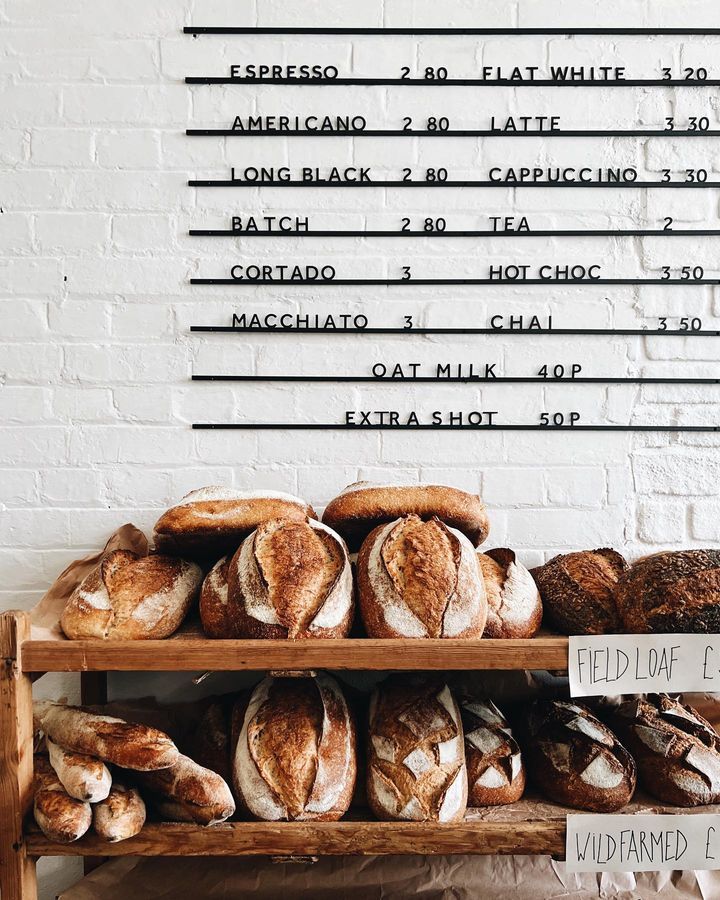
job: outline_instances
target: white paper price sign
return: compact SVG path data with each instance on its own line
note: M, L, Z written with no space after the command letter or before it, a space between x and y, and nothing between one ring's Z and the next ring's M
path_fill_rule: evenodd
M573 872L684 870L697 869L720 869L720 814L634 815L568 815L567 820L566 857L568 871Z
M572 636L569 640L569 676L571 696L576 697L651 692L720 691L720 635L676 634L659 635L628 635Z

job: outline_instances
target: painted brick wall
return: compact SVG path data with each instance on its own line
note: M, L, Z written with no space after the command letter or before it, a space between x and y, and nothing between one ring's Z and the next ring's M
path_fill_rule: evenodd
M495 362L504 374L533 374L540 364L582 362L585 375L717 375L718 342L712 338L357 337L189 335L190 324L228 324L232 312L366 313L372 325L400 325L409 313L418 325L485 327L493 314L553 315L555 327L657 327L657 316L700 316L709 328L720 313L720 296L709 287L682 289L662 287L273 288L189 287L189 276L223 276L234 262L332 263L344 277L398 277L403 264L419 276L483 276L489 263L602 263L604 277L657 276L662 266L703 265L711 275L719 271L717 238L344 240L310 239L215 240L187 237L188 227L222 227L230 214L309 214L311 228L397 228L401 217L445 216L449 228L486 228L488 215L525 214L535 229L660 227L668 214L679 227L719 227L717 191L611 190L418 190L190 189L187 177L225 177L230 165L371 165L377 178L403 168L447 167L454 177L482 178L491 166L551 165L636 166L642 179L701 167L720 179L720 147L716 139L386 139L186 138L185 126L220 127L236 114L361 113L376 127L399 125L402 116L446 115L455 127L477 127L489 116L559 114L565 128L657 126L668 116L704 115L720 128L716 89L674 89L186 87L183 76L225 74L231 62L327 63L360 75L398 76L401 66L447 65L453 76L472 75L479 65L625 64L634 76L656 76L661 66L705 66L717 77L717 38L504 38L190 38L179 31L184 24L720 26L716 0L568 1L447 0L325 1L241 0L0 0L2 119L0 137L0 413L6 425L0 447L0 608L31 605L68 561L99 545L113 528L127 520L148 528L162 509L194 487L212 483L274 487L302 494L320 508L339 488L357 478L440 481L483 492L492 512L491 544L514 546L530 564L565 548L613 545L635 555L657 548L715 544L720 537L718 438L709 435L474 433L192 433L189 422L238 418L322 421L341 418L345 409L500 410L507 421L534 421L540 409L581 411L584 421L718 424L720 393L715 386L354 385L191 385L190 372L367 374L373 362ZM60 883L47 879L48 897Z

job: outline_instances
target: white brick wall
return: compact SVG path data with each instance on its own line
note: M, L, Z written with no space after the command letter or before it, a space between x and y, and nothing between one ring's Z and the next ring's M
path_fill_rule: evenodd
M278 0L0 0L2 121L0 141L0 414L7 425L0 446L0 608L31 605L69 559L99 545L114 527L128 520L149 528L161 509L195 486L218 482L272 486L301 493L320 507L345 483L358 477L437 480L482 490L492 511L492 543L515 546L529 563L569 547L613 545L635 555L658 548L713 544L720 540L718 438L713 435L353 433L191 432L188 423L205 418L340 419L345 408L500 409L508 422L534 419L541 408L582 411L585 421L720 424L720 391L716 386L403 386L190 384L190 372L366 374L373 362L497 362L504 374L530 374L542 363L582 361L585 375L718 375L718 339L511 337L302 337L189 335L190 324L228 324L233 311L365 312L373 325L401 325L407 313L420 325L484 327L493 313L553 314L555 327L656 327L656 316L697 315L715 329L720 293L709 288L596 287L190 288L189 276L225 276L233 261L333 263L341 276L397 276L405 264L418 276L483 275L489 263L602 262L605 276L656 276L661 265L701 265L717 277L718 238L411 240L190 239L188 227L219 227L231 214L310 214L312 228L396 228L402 216L444 215L450 228L486 228L489 215L526 214L533 228L656 227L670 214L678 227L720 227L717 191L545 190L406 190L190 189L187 177L227 177L229 165L371 165L375 175L397 177L402 167L447 166L453 177L483 178L491 165L635 165L643 176L701 167L720 180L720 143L713 139L357 139L190 139L182 134L187 125L219 127L236 114L363 113L374 127L397 126L402 116L448 115L454 127L480 127L490 116L560 114L564 128L659 126L664 116L706 115L719 128L717 89L445 88L185 87L182 76L222 74L235 62L328 62L359 75L397 75L401 65L447 65L453 76L472 75L479 65L618 64L637 76L657 76L660 65L703 65L718 78L717 38L308 38L190 38L179 31L184 24L488 25L720 26L717 0L573 2L448 0L439 11L430 0L307 0L292 4Z

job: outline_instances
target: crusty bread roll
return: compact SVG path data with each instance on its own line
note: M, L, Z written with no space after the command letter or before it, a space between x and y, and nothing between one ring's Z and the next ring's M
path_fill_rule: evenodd
M461 821L466 810L468 790L460 709L442 677L391 676L376 689L370 701L367 773L367 794L370 807L380 819L449 822Z
M38 826L49 839L64 843L69 843L77 840L85 834L91 825L92 817L91 807L89 803L70 797L58 779L46 756L37 753L34 758L34 817Z
M182 753L175 764L165 769L141 773L136 776L141 786L153 793L154 806L163 817L173 821L195 822L204 825L216 824L229 818L235 812L235 802L229 787L220 775L200 765Z
M254 690L245 709L234 758L233 777L236 796L240 804L255 818L268 821L334 821L340 819L349 807L356 778L356 752L354 723L340 686L328 675L321 673L311 678L266 678Z
M118 718L89 712L80 707L57 704L47 701L35 701L34 706L34 716L37 725L51 741L68 750L96 757L124 768L143 770L159 769L171 766L178 760L178 749L167 735L152 727L130 723Z
M699 549L654 554L637 561L622 576L615 587L615 599L626 630L633 633L720 633L720 549Z
M487 614L487 600L474 548L463 534L435 518L425 521L413 514L378 527L364 541L357 562L358 585L361 614L368 636L379 638L478 638L482 636Z
M509 804L519 800L524 791L526 778L520 748L513 736L508 723L498 708L489 700L478 698L468 698L460 701L460 705L464 734L464 742L468 779L468 805L475 807Z
M314 510L304 500L284 492L265 490L242 490L218 486L210 486L189 492L179 504L166 511L154 525L154 542L157 550L197 559L214 561L226 554L234 553L243 539L265 521L278 518L295 519L316 518Z
M347 635L352 624L354 606L352 573L347 550L343 540L325 525L312 519L301 520L275 520L265 523L245 539L228 566L228 599L223 610L221 594L214 590L203 607L204 621L208 621L214 634L217 630L216 623L222 619L229 625L224 637L283 639L340 638Z
M125 840L139 833L144 825L146 817L145 803L136 788L127 786L115 781L108 796L93 807L93 826L99 837L109 842L117 842Z
M543 612L542 602L537 586L528 569L517 561L515 552L506 548L496 548L477 555L488 602L488 615L483 636L490 638L532 638L538 631L541 625Z
M636 782L636 769L634 760L610 729L604 725L585 707L572 702L556 700L537 700L531 707L523 727L524 739L523 743L524 757L531 782L551 800L573 807L599 812L613 812L625 806L632 798Z
M645 698L626 701L616 708L613 723L622 739L635 758L641 783L648 792L663 802L686 807L720 802L720 737L710 724L692 708L664 695L649 694Z
M68 599L61 616L60 624L66 636L75 640L90 639L133 640L166 638L178 629L198 594L202 580L202 570L194 563L167 556L151 556L141 557L128 550L115 550L106 555L99 566L84 579Z
M49 761L62 785L70 796L79 800L96 803L105 799L110 791L112 780L109 770L101 760L88 755L66 750L57 745L51 739L46 738Z
M476 546L484 541L489 531L487 513L480 497L455 488L441 485L421 484L411 486L378 484L362 481L348 486L327 505L321 520L340 534L346 541L351 551L356 551L367 536L377 526L407 515L413 514L425 519L437 517L462 533Z
M628 566L625 560L617 551L607 548L590 551L582 551L559 555L531 572L539 588L545 612L556 627L562 632L568 634L598 634L615 633L622 630L614 593L616 583Z

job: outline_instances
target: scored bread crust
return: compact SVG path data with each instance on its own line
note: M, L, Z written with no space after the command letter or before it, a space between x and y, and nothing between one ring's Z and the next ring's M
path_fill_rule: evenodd
M614 592L617 581L627 568L627 562L618 552L610 548L601 548L590 551L581 551L555 556L542 566L532 569L531 573L540 591L544 609L555 626L565 634L599 634L616 633L622 630Z
M72 593L63 610L60 620L61 629L69 639L147 640L167 638L177 630L197 597L202 581L202 570L194 563L173 557L158 555L141 557L128 550L116 550L107 554L96 568L88 574Z
M255 689L246 705L237 710L242 719L233 764L233 782L238 803L255 818L268 821L337 821L347 811L352 797L357 771L355 724L339 684L324 672L310 678L266 678Z
M438 485L383 485L360 481L347 486L337 497L330 501L323 514L322 521L338 532L346 540L351 551L357 551L368 534L378 526L403 516L414 514L426 520L436 516L450 526L462 532L476 547L485 540L489 532L489 524L486 509L480 497L453 487Z
M180 754L176 763L169 768L141 773L136 776L140 784L152 793L154 806L165 817L174 821L193 822L204 825L216 824L224 821L235 812L235 802L228 784L219 774L200 765L187 756Z
M222 628L226 637L277 639L340 638L347 636L352 624L354 609L354 588L350 561L345 542L328 527L313 519L299 521L278 520L265 523L247 537L228 565L227 576L228 594L224 613L220 613L220 604L213 601L213 611L210 615L210 593L204 610L208 622L217 634L217 621L223 616ZM214 598L221 599L219 592L214 592Z
M378 818L388 820L455 822L463 819L467 805L468 787L460 710L448 686L441 677L391 676L376 689L370 701L367 761L367 793L369 805Z
M692 708L664 695L649 694L644 698L626 701L616 708L612 722L635 759L642 784L647 791L663 802L686 807L717 803L720 799L720 737L709 722Z
M228 601L228 570L231 556L225 556L218 560L205 577L200 594L199 609L203 630L208 637L215 638L229 638L238 637L237 631Z
M486 592L488 604L488 615L483 636L489 638L517 639L534 637L541 625L543 612L542 601L536 584L528 569L517 561L515 552L506 548L495 548L484 553L478 552L477 557Z
M128 839L139 833L144 825L146 817L146 809L145 804L137 789L115 781L107 798L93 806L93 827L100 838L113 843Z
M242 540L264 522L277 518L294 519L317 518L313 508L302 499L283 492L267 490L242 490L217 486L210 486L192 491L184 497L180 503L169 509L159 518L154 527L154 541L156 549L213 562L223 555L235 552Z
M526 775L520 747L514 737L508 723L498 708L489 700L471 697L459 701L463 725L466 762L468 773L468 804L475 807L510 804L520 799L525 789Z
M708 549L655 553L635 562L619 580L615 589L615 597L626 630L633 633L720 633L720 550Z
M613 812L627 805L634 793L636 781L636 768L634 760L612 731L597 719L587 707L567 701L553 700L537 700L531 707L523 724L525 760L531 783L551 800L573 807L598 812Z
M379 638L481 638L487 615L487 600L474 548L463 534L436 518L426 521L412 515L376 527L364 541L357 559L358 592L361 614L368 636Z
M33 811L36 823L48 838L63 843L69 843L79 839L86 833L93 821L90 803L70 797L59 780L47 757L37 753L34 757L34 769L33 788L34 792Z

